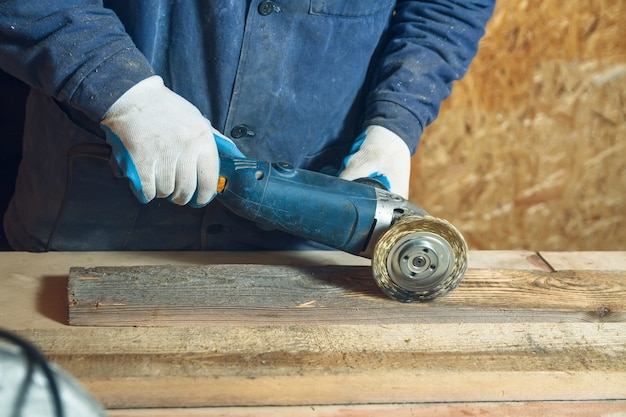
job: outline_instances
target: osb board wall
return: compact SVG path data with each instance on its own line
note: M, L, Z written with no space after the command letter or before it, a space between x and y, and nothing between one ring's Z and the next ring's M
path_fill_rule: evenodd
M477 249L590 250L626 250L626 8L626 0L563 1L559 0L500 0L480 46L479 53L465 78L456 84L451 97L443 103L440 116L426 131L413 162L410 198L435 215L449 219L464 233L470 247Z

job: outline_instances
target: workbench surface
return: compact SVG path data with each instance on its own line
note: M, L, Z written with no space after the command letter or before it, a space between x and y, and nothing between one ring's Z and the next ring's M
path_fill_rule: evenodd
M14 331L34 343L53 361L74 375L108 408L111 416L410 416L495 415L544 416L626 416L626 252L573 252L471 251L469 271L460 286L447 296L426 304L401 304L380 295L365 273L370 261L338 252L180 253L128 252L42 253L0 252L0 327ZM221 283L214 297L208 296L204 305L152 305L138 309L133 321L132 310L111 306L96 313L97 324L68 326L68 279L70 267L161 265L211 266L219 264L246 264L246 276L226 278L239 280L232 288ZM319 285L289 285L289 268L308 279L319 279ZM288 272L268 285L268 266L280 265ZM180 291L174 278L166 291Z

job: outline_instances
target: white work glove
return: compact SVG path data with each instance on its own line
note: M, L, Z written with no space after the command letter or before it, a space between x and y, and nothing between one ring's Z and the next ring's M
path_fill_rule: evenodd
M357 139L351 149L349 154L344 160L339 173L340 179L353 180L363 178L373 178L384 184L388 190L403 197L408 199L411 162L411 155L407 144L397 135L384 127L373 125L366 128Z
M243 156L232 141L217 132L195 106L166 87L160 76L152 76L138 83L118 99L104 115L101 126L106 133L106 141L112 148L112 155L123 176L129 179L132 191L143 204L157 198L167 198L180 206L191 202L192 206L201 207L209 203L216 194L219 175L218 147L226 153L235 156Z

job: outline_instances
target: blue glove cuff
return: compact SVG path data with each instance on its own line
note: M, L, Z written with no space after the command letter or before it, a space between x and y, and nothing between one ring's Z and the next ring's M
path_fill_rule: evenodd
M139 201L145 204L149 202L143 192L143 188L141 182L136 166L121 140L107 125L101 125L101 128L106 132L106 141L112 149L112 156L115 162L122 172L124 176L128 178L131 185L131 189L133 193Z
M217 148L219 153L232 157L237 158L245 158L245 156L237 147L231 140L221 135L214 133L214 137L216 142Z

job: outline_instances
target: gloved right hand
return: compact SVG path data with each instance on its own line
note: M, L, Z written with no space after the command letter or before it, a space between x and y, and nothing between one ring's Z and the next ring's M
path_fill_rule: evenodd
M361 178L373 178L381 182L390 191L401 196L406 199L408 198L411 163L411 154L406 142L396 134L384 127L376 125L367 127L359 136L354 143L349 155L345 157L338 176L347 180L353 180Z
M118 99L105 114L101 126L106 133L106 141L112 148L112 156L125 177L129 179L132 191L141 202L146 203L157 197L166 198L179 205L191 204L198 207L208 204L216 194L219 172L219 160L216 140L232 154L236 151L240 153L232 141L217 132L195 106L166 87L160 76L152 76L138 83Z

